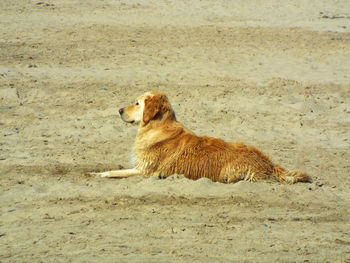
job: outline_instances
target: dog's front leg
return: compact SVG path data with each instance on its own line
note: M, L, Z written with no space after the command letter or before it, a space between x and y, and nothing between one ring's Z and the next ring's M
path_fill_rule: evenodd
M108 171L99 173L95 173L93 172L88 174L91 176L106 178L126 178L134 176L141 175L141 172L137 169L133 168L135 169L130 169L120 170Z

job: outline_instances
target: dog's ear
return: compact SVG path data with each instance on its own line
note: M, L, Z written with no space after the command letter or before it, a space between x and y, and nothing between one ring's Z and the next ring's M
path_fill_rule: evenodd
M145 99L144 103L143 120L144 124L146 124L151 120L155 118L160 109L160 106L158 102L155 97L149 97Z
M171 109L170 105L166 96L162 94L157 94L153 96L146 98L144 102L143 121L145 125L150 121L154 119L161 119L165 112L172 110Z

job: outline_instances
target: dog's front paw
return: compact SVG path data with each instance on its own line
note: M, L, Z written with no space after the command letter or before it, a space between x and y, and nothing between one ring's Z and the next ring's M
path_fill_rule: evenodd
M109 176L109 172L88 172L84 174L86 177L90 177L99 178L107 177Z

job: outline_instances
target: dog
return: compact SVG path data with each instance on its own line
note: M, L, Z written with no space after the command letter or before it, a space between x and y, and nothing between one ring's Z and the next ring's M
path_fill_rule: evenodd
M236 143L231 143L215 138L198 136L184 127L177 119L168 99L164 94L156 92L148 92L137 98L133 105L118 110L123 121L139 126L133 150L135 162L135 168L97 173L90 173L94 176L112 178L125 178L138 175L142 175L147 177L154 176L165 178L174 174L181 174L190 179L195 180L205 177L215 182L228 183L234 183L242 180L254 182L259 180L270 179L289 184L300 182L311 182L310 176L301 171L289 171L273 163L268 156L256 148L240 142Z

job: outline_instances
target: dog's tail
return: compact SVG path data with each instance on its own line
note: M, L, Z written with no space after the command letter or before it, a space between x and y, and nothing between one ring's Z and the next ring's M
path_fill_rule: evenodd
M289 171L278 165L275 165L273 169L273 175L281 182L288 184L293 184L299 182L311 183L312 181L311 177L304 172L302 171Z

